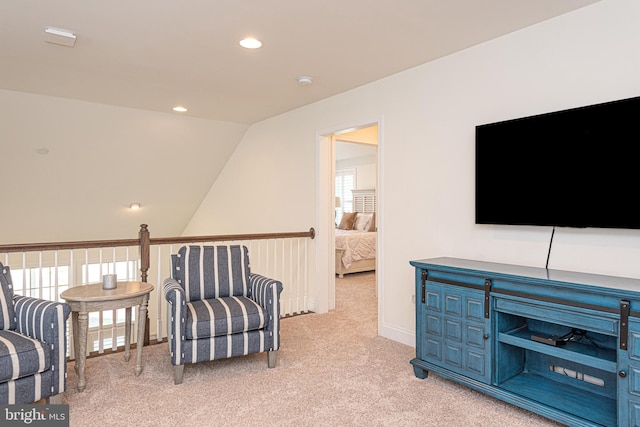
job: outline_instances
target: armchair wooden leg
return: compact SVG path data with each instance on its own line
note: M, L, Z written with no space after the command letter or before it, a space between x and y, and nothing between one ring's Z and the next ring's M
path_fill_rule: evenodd
M269 351L267 352L268 366L270 368L275 368L276 364L277 356L277 351Z
M182 383L183 379L184 365L177 365L175 366L174 367L174 384L177 385Z
M63 400L63 393L60 393L55 395L47 397L46 400L47 404L62 404Z

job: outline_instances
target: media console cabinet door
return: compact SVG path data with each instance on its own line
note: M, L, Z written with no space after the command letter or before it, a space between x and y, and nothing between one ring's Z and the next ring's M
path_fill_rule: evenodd
M484 317L484 295L482 291L461 288L427 280L425 292L425 300L421 311L423 318L425 333L419 348L419 358L434 364L488 384L491 379L491 347L489 339L490 321Z
M628 351L618 350L618 365L619 369L618 376L618 424L626 426L640 426L640 319L632 318L629 321L628 346Z

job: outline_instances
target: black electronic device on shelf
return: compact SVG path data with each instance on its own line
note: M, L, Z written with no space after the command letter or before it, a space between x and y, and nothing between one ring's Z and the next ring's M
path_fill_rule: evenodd
M542 343L548 345L554 346L558 346L562 345L566 343L567 342L560 337L559 337L551 335L552 336L543 336L537 335L533 334L535 335L531 335L531 340Z

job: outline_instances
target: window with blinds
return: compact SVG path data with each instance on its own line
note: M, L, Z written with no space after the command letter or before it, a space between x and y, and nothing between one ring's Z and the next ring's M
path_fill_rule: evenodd
M344 212L354 212L352 190L356 188L356 169L343 169L336 171L335 182L335 196L340 199L339 207L336 200L336 224L340 223L342 216Z
M376 212L376 191L373 189L367 189L363 190L352 190L353 196L353 207L354 211L361 213L371 213Z

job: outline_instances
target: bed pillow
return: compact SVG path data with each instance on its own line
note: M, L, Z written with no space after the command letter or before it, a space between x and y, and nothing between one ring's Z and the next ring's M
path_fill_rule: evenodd
M357 213L358 212L354 212L352 213L344 213L341 219L340 223L338 227L339 229L348 230L352 230L353 228Z
M370 223L367 231L374 232L376 231L376 215L374 211L371 215L372 215Z
M1 262L0 265L0 330L14 330L16 326L15 323L15 313L13 301L13 287L12 285L9 267L4 267Z
M372 219L372 214L370 213L367 214L359 213L356 216L355 222L353 228L354 230L361 231L365 231L363 232L369 231L370 224Z

